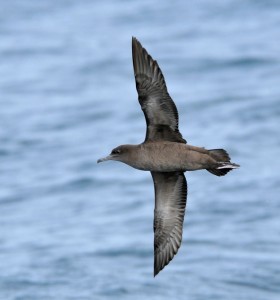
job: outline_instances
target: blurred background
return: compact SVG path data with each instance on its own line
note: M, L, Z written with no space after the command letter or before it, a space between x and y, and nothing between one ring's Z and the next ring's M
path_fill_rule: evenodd
M279 47L280 2L275 0L161 1L81 1L67 0L56 1L1 1L0 22L0 299L171 299L279 299L280 287L280 177L280 136L280 70ZM124 143L140 143L144 140L146 124L137 99L132 68L131 36L136 36L159 64L164 73L170 94L176 103L180 116L180 131L190 144L210 148L224 148L230 153L233 162L241 164L241 168L221 178L204 171L186 173L189 189L182 247L173 260L154 280L153 275L153 228L154 190L150 174L133 169L121 163L111 162L97 165L95 160L108 154L114 147Z

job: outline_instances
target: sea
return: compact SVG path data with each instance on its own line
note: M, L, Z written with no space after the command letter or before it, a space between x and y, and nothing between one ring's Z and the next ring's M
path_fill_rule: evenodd
M62 0L58 1L15 0L1 1L0 22L0 300L58 300L149 299L153 300L176 299L201 300L280 300L280 294L280 21L280 2L276 0L218 0L130 1ZM111 161L98 164L96 160L107 155L119 144L138 144L144 141L146 129L145 119L138 102L132 66L131 43L132 36L136 37L159 64L165 77L169 93L177 106L180 118L179 129L189 144L209 149L223 148L229 151L232 161L242 166L223 177L217 177L205 171L186 172L188 195L182 245L174 259L154 279L153 274L153 229L154 189L150 173L137 170L118 162Z

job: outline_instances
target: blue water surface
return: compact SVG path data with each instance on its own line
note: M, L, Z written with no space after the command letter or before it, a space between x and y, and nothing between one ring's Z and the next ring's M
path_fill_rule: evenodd
M279 134L280 122L280 2L275 0L156 1L84 1L64 0L58 1L1 1L0 22L0 300L127 299L280 300L280 138ZM139 143L143 141L146 127L144 117L137 100L131 60L131 36L136 36L159 63L164 73L170 94L175 101L180 115L180 130L190 144L209 148L225 148L241 168L220 179L203 170L186 174L188 185L188 201L182 246L174 259L157 277L153 279L153 228L154 190L150 174L133 169L123 164L112 162L97 165L95 160L108 154L115 146L125 143Z

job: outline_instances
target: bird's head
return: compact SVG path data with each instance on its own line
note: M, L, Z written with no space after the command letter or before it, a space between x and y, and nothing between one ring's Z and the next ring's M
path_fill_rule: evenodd
M132 155L132 148L136 146L130 145L122 145L113 149L109 155L103 158L98 159L97 162L98 163L110 160L120 161L126 163L128 158L129 160Z

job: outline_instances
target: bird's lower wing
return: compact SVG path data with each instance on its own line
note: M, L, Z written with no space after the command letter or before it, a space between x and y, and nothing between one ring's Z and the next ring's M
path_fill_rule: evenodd
M185 210L187 197L187 183L184 174L180 172L151 172L153 178L155 190L154 230L154 277L171 261L181 245Z

